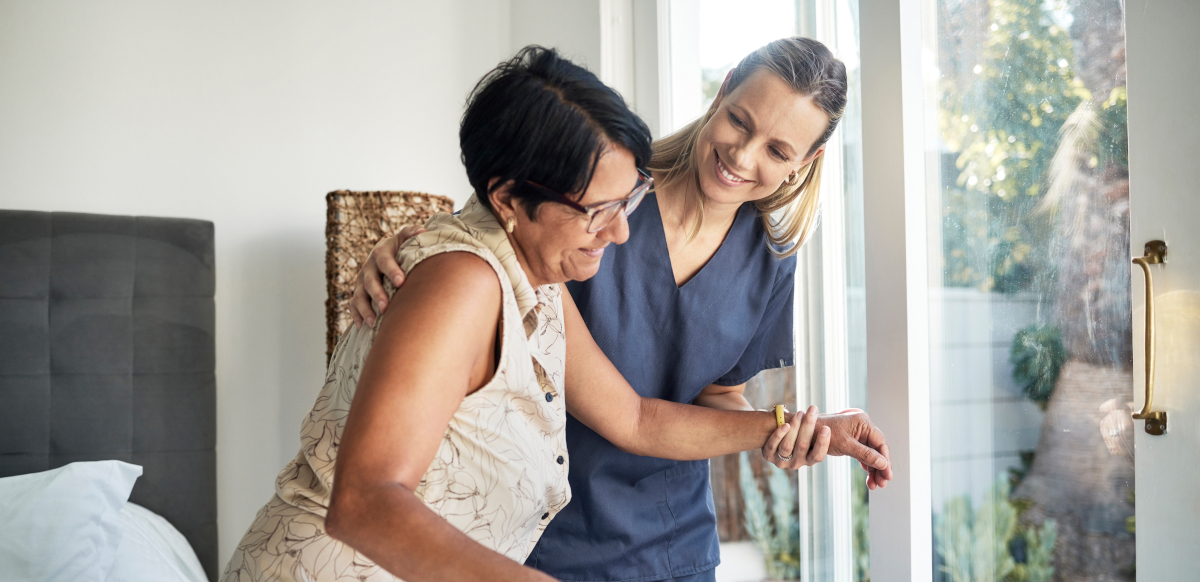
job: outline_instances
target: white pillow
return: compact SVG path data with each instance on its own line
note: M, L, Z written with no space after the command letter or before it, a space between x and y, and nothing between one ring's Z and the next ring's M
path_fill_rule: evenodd
M120 515L136 480L142 473L142 467L118 461L74 462L55 470L0 479L0 562L0 570L8 582L104 582L112 564L124 531Z
M184 536L163 517L133 502L128 502L120 512L121 520L125 527L125 533L116 552L116 556L106 582L207 582L206 576L192 548Z

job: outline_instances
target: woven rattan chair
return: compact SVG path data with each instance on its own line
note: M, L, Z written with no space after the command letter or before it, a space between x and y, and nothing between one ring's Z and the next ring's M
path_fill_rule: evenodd
M327 335L327 360L331 355L339 337L352 323L349 306L360 264L378 241L396 232L405 225L422 225L436 213L453 211L453 201L446 197L416 192L381 191L357 192L342 190L327 194L326 255L327 298L326 305Z

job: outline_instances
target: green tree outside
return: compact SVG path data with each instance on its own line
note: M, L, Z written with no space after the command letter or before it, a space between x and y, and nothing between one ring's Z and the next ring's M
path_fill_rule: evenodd
M990 22L976 63L963 51L943 50L940 123L944 147L955 155L953 169L945 177L943 220L945 269L944 284L951 287L973 287L1004 292L1048 289L1054 269L1043 254L1031 251L1046 247L1053 230L1049 215L1035 211L1046 190L1048 169L1063 124L1080 103L1091 98L1089 92L1072 72L1073 50L1070 34L1055 20L1056 13L1067 9L1063 1L988 0ZM954 2L945 0L943 10L952 10Z

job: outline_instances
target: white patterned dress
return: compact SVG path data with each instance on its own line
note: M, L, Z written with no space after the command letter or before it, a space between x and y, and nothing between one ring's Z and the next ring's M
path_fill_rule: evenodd
M499 277L503 291L501 356L493 380L464 399L447 427L438 450L415 493L430 508L479 543L522 563L551 519L570 501L563 394L565 343L559 285L532 287L517 261L510 242L493 215L472 196L459 216L439 214L426 224L427 231L405 242L396 258L407 273L421 261L442 252L470 252L488 261ZM338 446L361 370L379 325L349 328L332 354L324 386L302 426L300 454L278 475L275 496L263 507L237 547L223 575L224 582L269 580L329 582L392 581L398 580L352 548L324 534L324 521L332 487Z

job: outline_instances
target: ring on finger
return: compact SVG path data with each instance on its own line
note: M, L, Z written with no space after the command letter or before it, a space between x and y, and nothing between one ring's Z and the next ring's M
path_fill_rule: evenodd
M793 454L786 457L785 457L778 452L777 451L776 455L779 459L785 461L789 461L793 459L794 453L793 451Z

